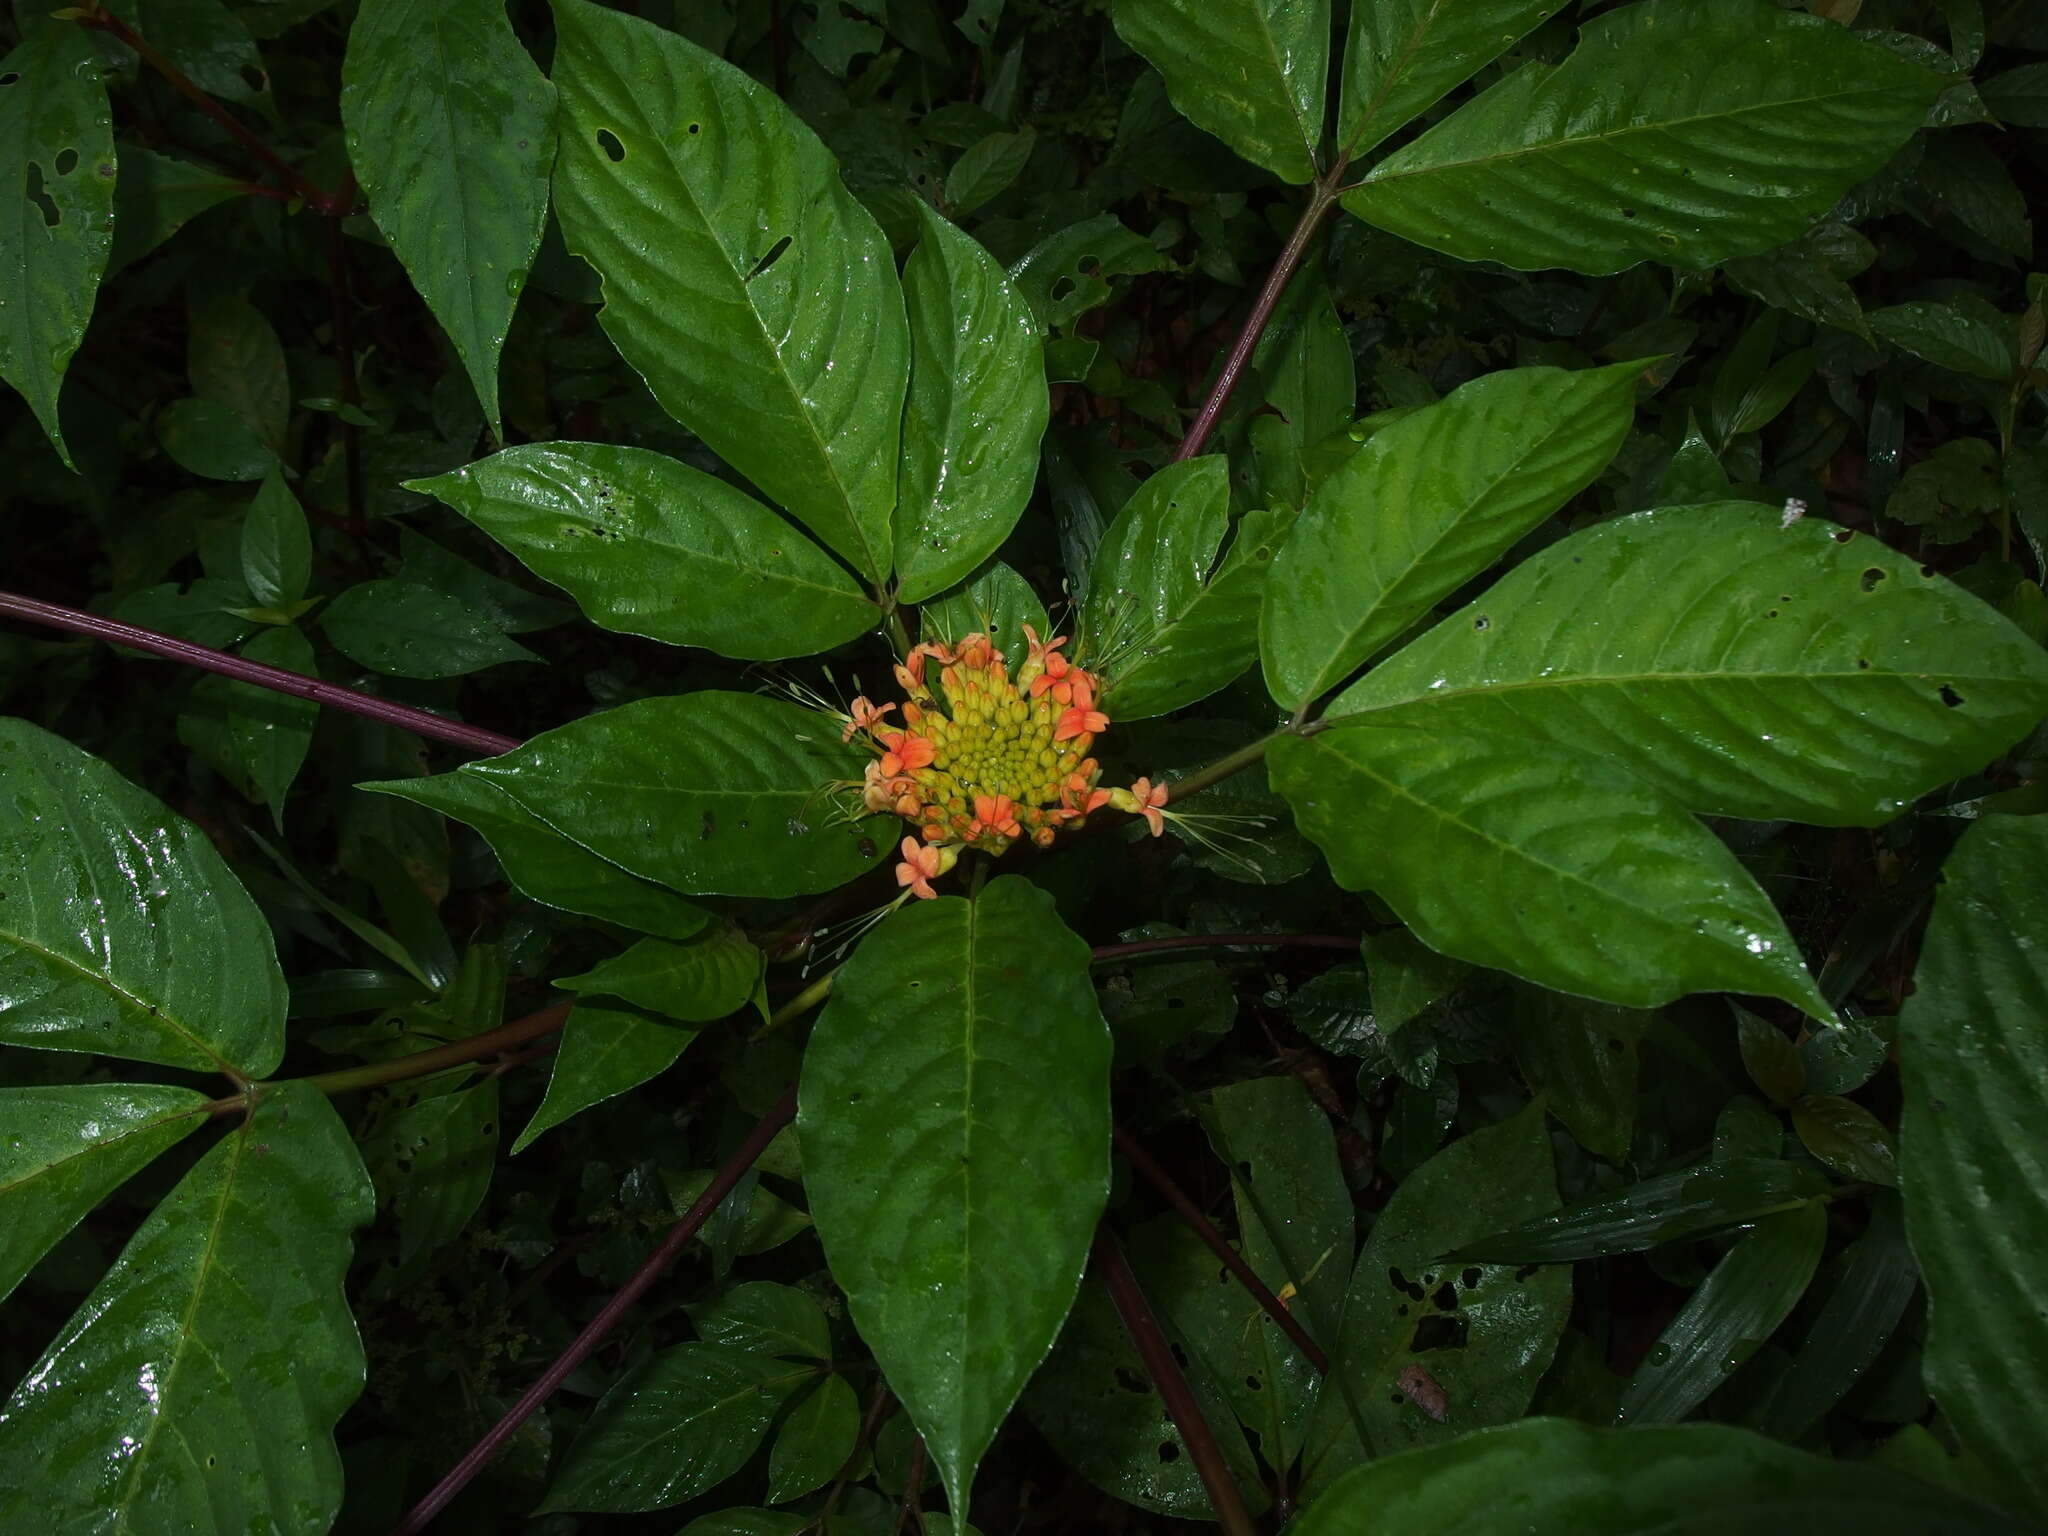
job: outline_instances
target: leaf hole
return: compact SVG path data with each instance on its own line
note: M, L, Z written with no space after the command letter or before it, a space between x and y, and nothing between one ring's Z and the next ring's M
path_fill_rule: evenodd
M61 223L61 212L46 190L41 166L36 161L30 161L27 166L25 196L40 209L46 227L55 228Z
M1177 1363L1185 1370L1189 1363L1185 1350L1178 1342L1170 1342L1169 1347Z
M1138 1373L1124 1366L1117 1366L1113 1373L1119 1386L1132 1393L1142 1395L1149 1391L1148 1385Z
M1169 1440L1161 1442L1158 1448L1158 1458L1162 1464L1169 1464L1179 1460L1181 1452L1178 1443L1174 1441Z
M1637 212L1632 208L1623 208L1621 211L1622 217L1627 220L1634 220L1637 216Z
M77 151L73 148L67 147L58 152L53 163L57 176L68 176L76 169L79 158Z
M1462 1287L1468 1290L1476 1287L1483 1278L1483 1271L1477 1266L1471 1266L1464 1269L1460 1274L1459 1281Z
M608 129L598 129L595 137L598 146L610 161L615 164L623 161L625 157L625 149L621 140Z
M1417 1324L1411 1345L1411 1352L1418 1353L1434 1350L1453 1350L1466 1348L1468 1340L1468 1324L1462 1317L1431 1316L1421 1319Z
M1057 302L1063 301L1074 293L1076 289L1076 285L1071 278L1063 275L1052 284L1049 290L1049 296L1052 301Z
M1473 623L1473 630L1478 631L1486 631L1490 626L1490 617L1482 613L1476 617Z
M792 243L792 236L785 235L772 246L767 253L762 256L745 280L749 282L768 271L783 255Z
M1868 658L1864 658L1858 657L1856 664L1860 670L1866 670L1870 669L1872 664Z
M1519 1283L1525 1282L1540 1272L1542 1266L1537 1264L1530 1264L1519 1267L1514 1274L1514 1280Z
M1834 542L1841 544L1848 544L1856 535L1854 530L1846 528L1838 528L1831 536Z
M1864 569L1861 575L1859 583L1861 591L1867 594L1873 592L1876 588L1885 578L1886 574L1882 569L1875 567Z
M0 75L0 88L12 86L20 79L19 72L10 71Z
M701 124L693 122L687 125L687 132L691 135L698 135L701 131Z
M1938 695L1944 705L1950 708L1959 707L1965 700L1951 685L1943 684L1938 691Z
M864 1095L857 1091L849 1094L847 1101L850 1105L861 1103Z
M1438 1287L1431 1297L1433 1305L1443 1311L1454 1311L1458 1305L1458 1296L1455 1288L1451 1283L1447 1282Z

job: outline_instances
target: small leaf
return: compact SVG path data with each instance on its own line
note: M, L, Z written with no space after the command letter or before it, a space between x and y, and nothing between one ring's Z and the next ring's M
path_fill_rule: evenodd
M507 661L539 661L537 656L505 635L484 613L449 595L409 581L388 578L362 582L337 596L321 616L322 629L339 650L364 666L393 676L430 679L461 676Z
M916 903L886 920L847 961L804 1052L798 1124L813 1215L854 1322L923 1435L955 1509L966 1509L974 1469L1022 1387L1050 1347L1072 1302L1107 1187L1109 1035L1095 1003L1087 947L1058 921L1050 897L1018 877L1001 877L971 902L950 896Z
M1396 928L1363 937L1360 948L1371 979L1371 996L1379 1029L1390 1036L1449 996L1471 975L1471 966L1429 948L1406 929Z
M633 1010L579 1001L564 1025L543 1100L510 1148L512 1155L521 1152L543 1133L585 1109L633 1089L669 1069L700 1032L679 1027Z
M2012 320L1977 295L1965 295L1945 301L1912 301L1869 313L1869 325L1877 336L1913 356L1951 370L1976 377L2004 381L2014 374L2017 362L2017 329Z
M705 1342L776 1356L821 1361L831 1358L830 1327L822 1309L810 1295L791 1286L759 1281L739 1284L712 1301L689 1307L692 1323Z
M1650 1015L1591 1003L1534 988L1517 988L1509 1025L1517 1062L1532 1091L1542 1096L1550 1110L1590 1152L1619 1166L1627 1161L1637 1116L1638 1044Z
M662 1351L604 1395L586 1427L569 1448L537 1515L562 1511L639 1512L673 1507L720 1483L742 1467L763 1440L779 1406L815 1368L791 1363L716 1344L682 1343Z
M1639 1426L1678 1422L1703 1402L1767 1340L1799 1301L1819 1262L1827 1230L1826 1207L1817 1201L1768 1217L1726 1253L1663 1332L1623 1392L1615 1423Z
M242 483L262 480L278 465L276 451L240 413L221 401L196 396L173 401L156 416L156 428L161 445L174 461L192 473L211 479Z
M439 1248L459 1234L482 1202L492 1176L499 1139L499 1082L488 1076L476 1085L422 1099L398 1108L362 1136L363 1153L382 1194L386 1194L397 1226L399 1266Z
M655 938L642 939L625 952L584 973L557 982L563 990L618 997L650 1012L687 1022L705 1022L722 1018L745 1004L759 984L763 955L732 926L722 925L683 944Z
M1845 1177L1895 1187L1898 1183L1897 1156L1890 1133L1867 1108L1836 1095L1810 1094L1791 1105L1791 1120L1804 1145L1816 1158Z
M1733 1009L1736 1019L1739 1050L1745 1067L1753 1083L1775 1106L1787 1107L1805 1091L1804 1070L1798 1049L1783 1030L1747 1010L1737 1007Z
M281 609L297 603L304 596L311 574L312 545L305 513L284 479L280 468L273 465L261 485L244 521L241 545L241 565L244 582L258 605Z
M852 1387L838 1374L826 1376L811 1395L801 1400L785 1419L771 1448L768 1469L768 1498L775 1504L799 1498L823 1485L855 1453L861 1411Z
M590 443L553 443L516 446L449 474L408 483L408 488L436 496L500 542L537 575L567 590L590 619L606 629L710 649L740 659L773 660L830 649L873 627L880 615L846 571L819 546L755 499L709 475L646 449Z
M253 802L271 807L274 821L281 825L283 802L309 751L319 712L319 703L222 677L208 676L200 679L179 719L179 735ZM259 633L241 648L244 659L308 676L318 676L313 647L294 627L275 627Z
M967 581L940 598L924 604L919 611L920 639L952 645L969 633L988 633L997 648L1009 656L1022 656L1027 642L1022 630L1028 623L1042 640L1052 633L1045 606L1022 576L1000 561L988 561Z
M1036 133L1027 127L1017 132L992 132L966 148L953 165L946 179L945 202L953 218L963 218L1008 188L1022 172L1036 144Z
M1376 0L1352 6L1338 114L1337 141L1351 159L1362 162L1367 152L1469 78L1559 8L1559 0L1465 0L1448 6L1437 0Z

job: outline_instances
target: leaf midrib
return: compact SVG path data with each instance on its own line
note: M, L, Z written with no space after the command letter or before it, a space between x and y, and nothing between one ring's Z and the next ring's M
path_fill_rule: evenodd
M0 1200L70 1165L109 1151L136 1137L145 1135L179 1119L202 1116L207 1112L204 1103L180 1109L164 1111L148 1120L133 1124L117 1135L97 1141L31 1169L20 1178L0 1183Z
M0 940L10 941L46 960L62 967L113 996L131 1009L147 1018L212 1062L223 1075L234 1076L237 1070L227 1059L170 1014L122 986L110 976L103 975L30 937L10 929L0 928Z

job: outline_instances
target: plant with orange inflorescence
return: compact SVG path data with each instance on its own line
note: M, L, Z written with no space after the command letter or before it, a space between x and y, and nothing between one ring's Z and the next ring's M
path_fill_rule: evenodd
M1105 805L1144 817L1155 836L1162 833L1167 787L1141 778L1130 788L1104 788L1093 745L1111 723L1097 704L1097 678L1061 654L1067 636L1043 641L1026 625L1029 653L1014 678L987 633L966 634L956 645L928 642L913 646L894 672L907 697L900 705L855 697L844 717L842 740L865 739L877 753L857 788L866 811L892 812L917 827L916 836L905 839L897 882L921 898L933 896L929 880L950 870L963 846L998 856L1023 837L1047 847L1060 829L1079 828L1089 814ZM928 663L937 663L937 680L927 678ZM885 718L900 710L901 726Z

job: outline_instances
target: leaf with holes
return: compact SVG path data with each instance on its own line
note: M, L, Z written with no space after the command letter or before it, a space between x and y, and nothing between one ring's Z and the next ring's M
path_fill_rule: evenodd
M268 923L202 832L97 759L24 721L0 718L0 798L25 834L0 841L0 1043L86 1052L261 1079L281 1060L287 995Z
M8 1128L0 1147L0 1300L5 1298L42 1255L115 1188L161 1153L207 1123L207 1099L191 1089L166 1085L85 1084L0 1089L0 1124Z
M1376 165L1342 202L1367 222L1462 259L1601 274L1650 259L1694 270L1761 252L1799 235L1906 142L1947 80L1826 21L1758 0L1651 0L1604 14L1584 27L1578 48L1559 66L1526 65Z
M1527 732L1349 726L1308 737L1282 737L1269 752L1269 769L1304 833L1322 848L1340 885L1375 890L1432 949L1562 991L1631 1008L1654 1007L1695 991L1731 991L1780 997L1824 1020L1832 1016L1775 909L1735 854L1680 805L1609 760L1533 743Z
M589 619L607 629L706 648L736 659L773 660L830 649L876 625L880 613L835 559L762 503L708 474L646 449L599 444L553 443L514 447L449 474L408 483L408 488L436 496L501 543L538 575L568 591Z
M858 782L867 758L840 742L834 721L797 706L748 694L707 691L683 696L642 699L538 735L512 752L457 770L503 791L523 810L599 857L642 877L692 894L790 896L831 889L863 873L883 856L894 819L870 816L846 825L839 822L828 792L834 782Z
M923 236L903 272L910 331L910 375L903 424L894 553L900 601L921 602L969 574L1009 536L1036 485L1040 443L1050 406L1037 322L1007 274L979 243L920 203Z
M492 430L502 436L497 387L498 356L541 239L548 204L548 175L555 148L555 94L517 39L500 0L366 0L350 27L339 101L349 155L374 219L462 360Z
M887 574L908 353L905 307L888 244L873 219L841 183L829 152L782 102L741 70L651 23L578 0L556 0L555 82L562 102L562 137L554 177L556 208L568 246L604 278L604 327L665 408L871 580Z
M397 1228L399 1266L432 1252L458 1235L480 1205L492 1176L499 1139L499 1080L492 1075L471 1086L420 1098L410 1087L391 1091L397 1107L361 1135L362 1152L381 1193L386 1197Z
M1384 428L1318 488L1274 562L1260 618L1260 650L1269 691L1285 709L1301 711L1424 615L1440 599L1493 563L1516 541L1594 479L1613 457L1634 418L1636 365L1572 372L1548 368L1514 369L1487 375Z
M342 1477L332 1426L364 1385L364 1357L342 1292L352 1230L372 1217L370 1186L344 1125L322 1096L302 1082L267 1085L253 1114L208 1151L148 1218L0 1411L0 1529L260 1530L316 1536L327 1530L341 1503Z
M0 376L24 395L67 467L72 461L58 422L58 399L68 366L82 338L111 247L116 163L107 95L89 33L75 22L34 13L23 20L24 40L0 62L0 170L17 190L0 197L0 272L5 274L5 292L0 294Z
M976 1464L1067 1315L1107 1192L1109 1035L1094 998L1087 946L1058 921L1051 897L1018 877L992 880L972 902L951 896L914 903L879 926L847 963L804 1051L798 1123L813 1217L856 1326L917 1425L947 1485L950 1507L965 1510Z
M2048 1323L2038 1303L2038 1268L2048 1248L2048 1151L2036 1133L2048 1115L2048 899L2041 880L2048 863L2048 819L1995 816L1974 823L1948 859L1901 1026L1899 1053L1903 1093L1899 1162L1909 1235L1926 1278L1931 1320L1925 1367L1929 1389L1968 1447L1992 1464L2031 1507L2048 1500L2042 1417L2022 1408L2048 1397Z
M1497 1226L1538 1213L1556 1200L1551 1151L1542 1105L1537 1102L1508 1120L1456 1141L1402 1182L1377 1220L1357 1263L1327 1386L1315 1413L1304 1469L1308 1487L1322 1487L1362 1459L1442 1442L1522 1416L1556 1346L1572 1304L1569 1270L1450 1264L1441 1256Z
M2005 619L1962 589L1876 542L1809 516L1788 526L1776 508L1727 502L1655 511L1602 523L1550 546L1337 697L1326 719L1507 733L1601 758L1699 813L1837 825L1875 825L1897 814L1913 797L1985 764L2048 711L2048 656Z
M1374 147L1473 75L1561 7L1558 0L1373 0L1352 6L1337 120L1337 142L1348 157L1359 161Z
M1159 69L1175 108L1240 154L1288 182L1306 183L1316 176L1315 156L1323 137L1330 28L1328 0L1115 0L1111 13L1117 31L1129 45Z

